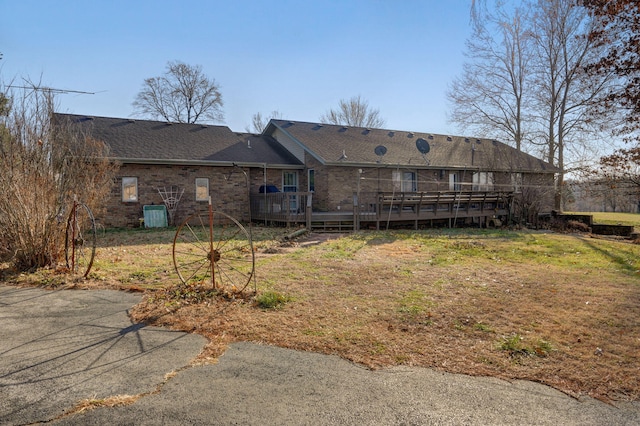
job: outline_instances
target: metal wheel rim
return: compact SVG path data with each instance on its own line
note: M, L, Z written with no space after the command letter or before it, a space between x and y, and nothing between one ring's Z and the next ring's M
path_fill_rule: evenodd
M178 227L174 239L172 254L175 269L181 282L188 285L205 284L210 283L215 289L235 293L239 293L245 290L253 278L255 269L255 255L251 238L245 227L232 217L222 212L212 211L213 229L209 225L209 213L195 214L189 217Z
M84 204L75 204L68 218L65 234L65 259L67 268L74 274L79 274L86 278L91 270L95 257L97 234L95 220L90 208Z

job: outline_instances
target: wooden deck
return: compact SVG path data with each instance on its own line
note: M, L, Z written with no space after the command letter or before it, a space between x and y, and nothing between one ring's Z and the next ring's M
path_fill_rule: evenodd
M252 220L255 222L264 222L265 225L288 226L303 224L310 228L312 210L311 209L312 193L308 192L278 192L274 193L270 193L252 194L250 199L251 213Z
M482 226L488 226L490 220L498 218L505 218L509 215L511 202L513 196L513 192L477 191L439 191L435 192L403 193L377 193L376 203L366 203L367 199L372 199L371 195L361 195L361 199L358 216L360 224L359 228L375 223L375 229L391 227L392 223L398 225L400 221L409 224L413 222L415 230L420 226L433 226L439 224L454 227L461 223L474 222Z
M365 229L386 229L394 227L410 227L414 228L440 226L456 227L462 224L474 223L480 226L496 225L509 218L513 192L477 191L440 191L434 192L390 193L368 193L354 194L354 204L351 210L324 212L311 211L312 193L276 193L251 195L252 219L258 222L264 221L266 225L279 225L290 226L303 225L310 229L329 231L341 231Z

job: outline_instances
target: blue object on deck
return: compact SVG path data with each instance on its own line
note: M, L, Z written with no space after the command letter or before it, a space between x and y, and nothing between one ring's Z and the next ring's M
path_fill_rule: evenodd
M259 193L275 193L280 192L276 186L274 185L261 185L259 189Z

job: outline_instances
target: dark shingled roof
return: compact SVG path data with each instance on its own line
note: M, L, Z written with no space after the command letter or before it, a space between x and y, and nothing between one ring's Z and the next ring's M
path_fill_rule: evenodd
M370 164L409 165L413 167L450 168L459 168L532 172L556 173L560 170L552 165L528 154L519 151L503 143L494 140L403 131L354 127L283 120L271 120L264 134L272 134L277 128L292 137L319 161L325 164L366 165ZM420 139L424 140L420 144L428 143L429 151L425 156L418 150L416 142ZM387 149L384 156L376 155L377 146L383 146Z
M107 144L110 149L110 157L124 163L150 163L183 164L209 162L225 162L245 164L249 163L288 166L302 165L297 159L272 138L268 136L232 132L227 126L174 123L118 118L94 117L68 114L56 114L56 120L61 121L67 120L73 126L80 126L82 131L94 138Z

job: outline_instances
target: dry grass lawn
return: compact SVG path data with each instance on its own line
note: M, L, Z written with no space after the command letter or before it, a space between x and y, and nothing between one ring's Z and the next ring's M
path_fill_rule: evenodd
M334 354L374 369L399 364L433 368L450 372L532 380L546 384L575 396L588 395L604 400L640 400L640 246L623 241L592 238L588 235L567 235L521 231L446 230L365 232L351 235L311 235L294 243L284 243L275 232L257 229L255 242L258 295L233 298L211 297L202 289L180 287L171 262L172 231L107 232L101 239L96 265L89 281L77 281L43 272L8 280L39 283L51 286L64 285L112 287L145 291L143 302L132 311L135 320L203 334L210 340L199 362L214 362L233 341L253 341L295 349ZM256 300L267 295L281 297L283 303L273 308L261 308Z

